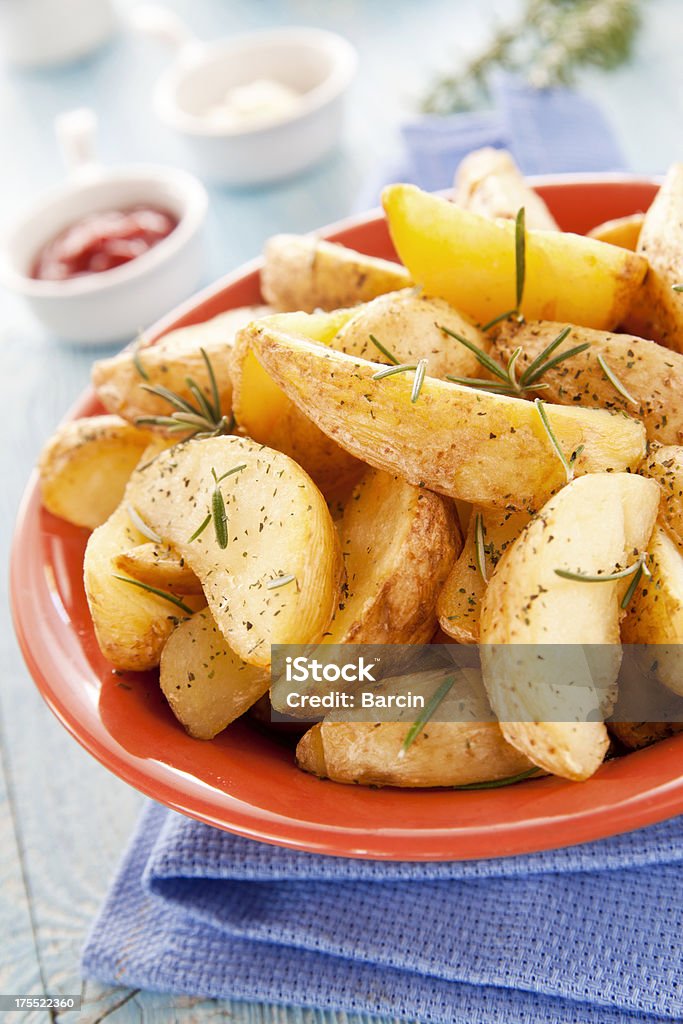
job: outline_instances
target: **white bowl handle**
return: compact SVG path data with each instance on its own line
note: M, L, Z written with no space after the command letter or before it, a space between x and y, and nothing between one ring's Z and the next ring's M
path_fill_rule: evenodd
M178 15L159 5L153 4L143 4L132 9L128 17L128 21L135 31L172 47L179 55L190 52L203 45Z
M92 109L83 107L60 114L55 118L54 127L62 157L70 177L82 176L97 171L99 166L96 154L97 117Z

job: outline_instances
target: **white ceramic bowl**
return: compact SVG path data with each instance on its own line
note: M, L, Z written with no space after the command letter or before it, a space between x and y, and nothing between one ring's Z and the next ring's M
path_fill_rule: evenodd
M159 118L183 138L199 174L211 182L233 186L264 184L286 178L315 163L333 148L341 133L345 95L358 66L356 51L348 41L334 33L311 28L283 28L242 35L207 44L190 39L181 43L176 59L158 81L154 101ZM248 84L257 79L273 79L303 95L300 103L289 117L245 129L210 125L203 115L210 106L220 103L230 89Z
M202 230L209 200L202 184L185 171L153 166L104 168L94 165L44 195L8 232L0 249L0 281L12 291L22 296L45 327L58 338L88 346L126 341L196 290L201 280L203 265ZM166 209L178 217L178 227L149 251L124 265L99 273L58 281L35 280L29 275L36 256L46 242L85 215L104 209L123 209L139 204L149 204Z

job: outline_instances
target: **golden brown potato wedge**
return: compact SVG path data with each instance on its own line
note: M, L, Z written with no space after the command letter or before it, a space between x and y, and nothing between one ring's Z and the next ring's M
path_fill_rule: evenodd
M312 312L317 309L332 310L368 301L382 294L404 288L412 283L407 270L399 264L365 255L337 244L317 239L311 236L276 235L267 242L264 254L265 261L261 274L261 288L265 301L277 310Z
M607 726L610 734L615 737L628 751L641 749L677 734L683 731L683 723L673 722L626 722L622 723L614 722L609 722Z
M654 659L655 666L653 673L659 682L675 693L683 696L683 555L664 528L658 522L653 531L648 551L648 564L652 578L641 577L629 606L622 627L622 639L628 644L657 645L653 655L643 650L649 668Z
M400 257L415 281L428 294L441 297L462 312L483 323L516 307L515 225L510 222L494 222L410 185L392 185L384 190L383 201L392 238ZM623 320L648 269L645 257L573 233L526 231L526 274L521 310L527 318L558 320L609 331Z
M683 550L683 447L675 445L664 446L650 444L646 458L639 469L640 473L657 481L660 487L661 498L660 503L660 514L662 521L681 550Z
M628 216L609 220L598 225L587 233L588 237L633 251L637 250L640 235L646 214L638 213Z
M182 557L201 582L210 611L233 651L248 663L263 666L270 664L270 644L317 642L329 624L338 599L341 571L338 535L321 494L303 470L287 456L245 438L232 435L186 442L164 453L132 475L127 496L145 522Z
M554 403L620 410L644 422L648 438L666 444L677 444L683 440L683 356L653 342L623 334L608 333L572 326L570 333L552 357L588 342L589 348L563 361L543 374L538 382L548 386L539 394ZM554 322L540 321L516 325L508 322L498 334L492 352L506 362L519 345L523 349L516 364L519 377L542 351L557 338L566 325ZM600 355L609 370L634 401L628 400L609 378L598 361Z
M168 545L151 541L126 550L114 558L114 563L117 569L146 584L177 594L203 594L200 582L181 556Z
M471 644L479 642L479 622L482 600L489 576L506 550L519 535L529 519L527 514L501 510L482 509L474 509L470 518L464 545L460 555L453 566L439 595L437 609L441 629L459 643Z
M524 208L527 228L556 231L559 227L543 199L527 185L520 171L509 152L505 150L486 147L471 152L461 161L455 177L453 201L464 209L490 219L514 219L520 208Z
M400 477L368 469L346 504L343 517L338 526L346 575L346 582L332 622L326 631L324 642L328 644L352 643L357 644L411 644L428 642L436 628L436 601L440 589L463 543L451 503L440 496L409 484Z
M452 688L440 704L439 715L442 721L429 720L404 753L402 749L412 725L410 721L375 722L371 721L340 722L326 720L316 725L300 739L296 754L299 767L320 777L347 784L386 785L401 787L452 787L508 779L534 767L530 761L506 742L497 723L492 720L478 671L460 670ZM442 671L434 673L434 690L445 677ZM426 694L429 690L424 683L419 689Z
M565 470L554 449L535 404L426 377L416 401L412 401L416 374L404 371L377 380L376 374L387 367L346 355L315 344L297 334L299 320L288 322L286 314L277 319L254 324L244 331L258 360L282 389L329 436L349 452L377 468L403 475L409 482L480 505L520 510L537 508L566 481ZM645 432L641 423L603 410L547 406L546 414L567 458L575 454L576 474L636 468L644 453Z
M73 420L61 425L43 448L38 464L43 505L52 513L75 525L94 529L106 521L120 503L129 477L150 442L150 433L135 427L117 416L104 415Z
M480 377L484 373L473 352L441 330L442 326L463 337L486 352L491 341L468 320L442 300L430 298L419 293L413 288L381 296L360 307L341 327L329 344L334 349L375 362L390 363L389 359L371 339L371 335L393 355L398 363L409 363L425 357L429 359L430 376L441 377L448 373L459 376Z
M573 481L549 501L508 550L494 571L483 599L481 617L482 671L490 700L506 739L542 768L567 778L581 780L591 776L602 762L609 741L603 722L590 719L602 709L618 674L621 657L619 642L620 603L630 578L596 582L563 578L556 570L592 576L611 574L635 563L646 550L657 512L658 490L636 474L594 474ZM596 645L597 662L592 663L590 652L583 667L578 655L569 658L562 645ZM538 653L538 644L545 645L542 659Z
M179 623L169 637L162 651L160 665L160 685L173 713L191 736L200 739L211 739L241 715L267 691L270 681L269 670L245 663L231 650L208 610L204 610Z
M647 259L649 266L647 276L627 319L627 326L630 331L642 337L651 338L675 351L683 352L683 292L674 291L674 287L683 283L683 163L673 165L645 217L638 243L638 253Z
M238 334L231 363L234 392L234 412L240 428L250 437L289 456L302 466L329 499L333 499L353 486L363 472L362 465L327 436L297 407L264 369L251 349L250 336L245 330ZM351 316L353 312L344 310L330 314L287 314L296 318L297 329L322 344L329 344L342 326ZM270 317L270 323L278 323L281 317Z
M194 381L208 400L213 398L208 371L200 349L206 352L215 375L222 414L229 417L232 407L232 384L230 376L230 354L237 331L251 321L270 312L266 306L249 306L227 311L205 322L172 331L151 345L142 344L125 350L114 357L96 362L93 367L92 382L105 408L134 423L140 418L170 415L172 408L163 398L146 390L144 385L161 386L194 403L195 399L188 384L188 378Z
M172 601L155 595L119 577L128 575L119 570L116 559L121 553L146 542L146 538L133 524L125 500L108 519L93 532L87 544L84 560L84 585L96 636L102 654L116 669L141 671L156 667L159 663L162 649L178 619L206 605L203 596L182 597L185 611Z

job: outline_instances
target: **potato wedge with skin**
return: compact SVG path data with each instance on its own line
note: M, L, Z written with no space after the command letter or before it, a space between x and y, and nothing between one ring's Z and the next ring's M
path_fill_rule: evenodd
M488 393L426 377L416 402L411 400L415 374L406 371L375 380L383 365L354 358L315 344L287 330L286 315L278 319L277 330L271 321L252 325L245 332L257 358L280 387L326 433L349 452L377 468L403 475L409 482L480 505L520 510L537 508L567 480L535 405L524 400ZM605 411L548 406L545 412L568 458L581 449L575 460L576 474L636 468L644 453L644 429L641 423Z
M683 555L659 522L654 529L648 550L648 566L652 575L650 579L642 577L631 600L622 627L622 638L625 643L643 645L657 645L651 656L646 649L642 652L647 663L644 667L648 669L653 659L656 664L654 674L659 682L678 695L683 695Z
M368 469L346 504L339 531L346 578L334 618L325 633L324 644L411 644L428 642L436 628L436 602L439 591L462 545L460 533L452 505L440 496L408 483L400 477Z
M248 332L241 331L237 337L231 360L231 369L234 391L233 398L235 415L240 428L250 437L289 456L302 466L327 497L334 498L357 481L363 471L362 465L320 430L289 398L262 366L252 351ZM343 310L330 314L286 314L296 318L297 329L323 344L329 344L340 329L352 316L352 311ZM268 321L277 324L281 317L275 316Z
M155 343L126 349L114 357L95 362L92 372L92 381L99 398L105 408L134 423L141 417L166 416L172 409L166 400L145 390L144 385L163 386L189 401L196 402L187 383L188 378L194 380L208 400L213 398L208 372L201 351L203 347L210 360L216 378L222 414L229 417L232 406L232 384L229 367L231 350L236 332L250 321L271 312L267 306L249 306L230 310L202 323L171 331ZM146 376L140 375L140 366Z
M231 650L208 610L203 610L178 624L171 634L162 651L160 665L160 686L174 714L190 735L198 739L211 739L239 717L267 691L270 683L269 670L245 663Z
M588 343L590 348L562 362L545 373L538 382L548 386L540 394L545 399L557 404L620 410L644 422L649 440L657 440L664 444L678 444L683 438L683 356L651 341L624 334L609 333L573 326L571 331L553 357L578 345ZM521 325L505 324L494 341L493 354L506 363L518 346L523 349L516 364L518 376L567 326L558 322L536 321ZM602 356L608 367L636 402L630 402L610 381L598 361L598 356Z
M168 545L148 541L121 553L114 558L116 569L148 585L177 594L203 594L200 582L181 556Z
M628 330L642 337L651 338L675 351L683 352L683 293L674 291L674 286L683 283L683 162L672 166L645 217L638 241L638 254L647 259L649 268L645 281L630 312L626 323Z
M675 722L654 722L650 723L640 722L609 722L607 726L610 734L616 738L627 750L631 751L641 749L677 734L683 731L683 723Z
M645 214L639 213L628 216L613 219L600 224L589 231L586 236L606 243L624 248L636 252L640 235L645 218Z
M498 724L492 720L479 673L471 670L461 670L452 689L439 706L440 721L430 720L403 754L402 748L412 723L408 721L377 722L369 721L342 722L326 720L317 724L300 739L296 753L298 767L308 772L340 783L405 787L450 787L507 779L529 770L534 766L526 757L506 742ZM436 673L435 689L444 677L444 672Z
M645 459L637 472L656 481L660 488L660 518L681 551L683 551L683 447L671 445L666 446L651 444Z
M542 198L527 185L520 171L509 152L505 150L487 147L470 152L461 162L455 175L453 200L458 206L490 219L514 219L520 208L524 207L526 227L535 229L557 231L559 227Z
M43 505L53 514L75 525L94 529L106 521L120 503L129 477L149 444L152 434L137 428L117 416L104 415L73 420L60 425L41 451L38 467Z
M231 648L247 663L263 666L270 664L270 644L317 642L329 624L338 598L342 570L338 537L322 495L304 471L288 457L248 439L233 435L186 442L158 456L153 462L133 474L129 487L129 499L147 524L178 552L202 583L209 609ZM214 499L218 487L225 511L225 535L219 528L223 516ZM210 513L211 521L195 539L191 539Z
M382 294L404 288L412 283L408 271L400 264L362 254L338 244L307 236L283 234L272 237L266 244L264 252L264 264L261 274L261 289L265 300L277 310L312 312L317 309L333 310L371 300Z
M429 294L441 297L482 324L516 307L515 225L510 222L494 222L410 185L394 185L384 189L383 202L393 240L400 257L414 279ZM521 310L528 319L553 319L609 331L623 321L647 270L645 257L578 235L530 230L526 232L526 275Z
M528 514L482 508L472 510L462 551L452 568L440 593L437 604L437 612L441 629L458 643L473 644L479 642L479 623L482 599L485 592L488 578L504 553L519 535L529 519ZM483 569L486 574L486 580L482 574L477 553L477 516L480 520L483 540Z
M481 377L485 372L474 355L468 348L441 330L442 326L467 339L484 351L490 347L490 339L443 300L431 298L417 293L414 288L382 296L360 307L335 335L330 344L336 350L372 361L391 363L371 339L371 334L401 363L414 362L421 358L429 358L430 376L441 377L448 373L458 376Z
M152 594L116 576L124 575L115 563L118 555L147 540L132 523L125 500L106 521L96 529L89 538L84 557L84 585L97 641L103 655L116 669L142 671L156 667L159 663L161 652L178 619L188 614L172 602ZM204 606L204 595L183 597L182 601L192 612Z
M590 575L610 574L635 563L645 550L656 518L659 496L655 487L637 475L604 473L576 479L546 504L504 555L493 574L483 599L481 616L482 670L489 697L506 739L546 771L578 781L590 777L600 765L609 744L604 722L587 719L605 703L601 695L615 683L621 658L619 642L620 603L630 578L596 583L560 578L555 569ZM562 645L590 645L583 675L578 655L568 659ZM546 645L542 660L537 652L539 644ZM600 656L594 665L590 660L593 649Z

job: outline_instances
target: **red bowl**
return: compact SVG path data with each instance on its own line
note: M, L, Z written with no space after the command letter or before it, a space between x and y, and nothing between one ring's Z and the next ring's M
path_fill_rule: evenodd
M444 860L507 856L585 842L649 824L683 811L683 734L604 765L591 780L581 784L549 777L502 789L476 792L379 790L343 786L306 775L295 767L291 749L241 721L208 743L189 738L168 710L154 674L115 673L101 655L96 644L82 584L82 563L87 532L58 520L42 509L35 476L29 485L21 507L13 545L11 591L16 630L26 662L45 700L72 735L111 771L152 798L211 825L266 842L324 854L403 860ZM538 181L536 186L563 228L583 232L601 221L647 209L657 189L654 182L621 178L575 178ZM253 263L209 288L156 325L154 335L213 316L229 308L259 301L259 264ZM377 212L329 228L323 235L375 256L394 257L383 216ZM87 392L70 412L71 418L101 412L95 396Z

